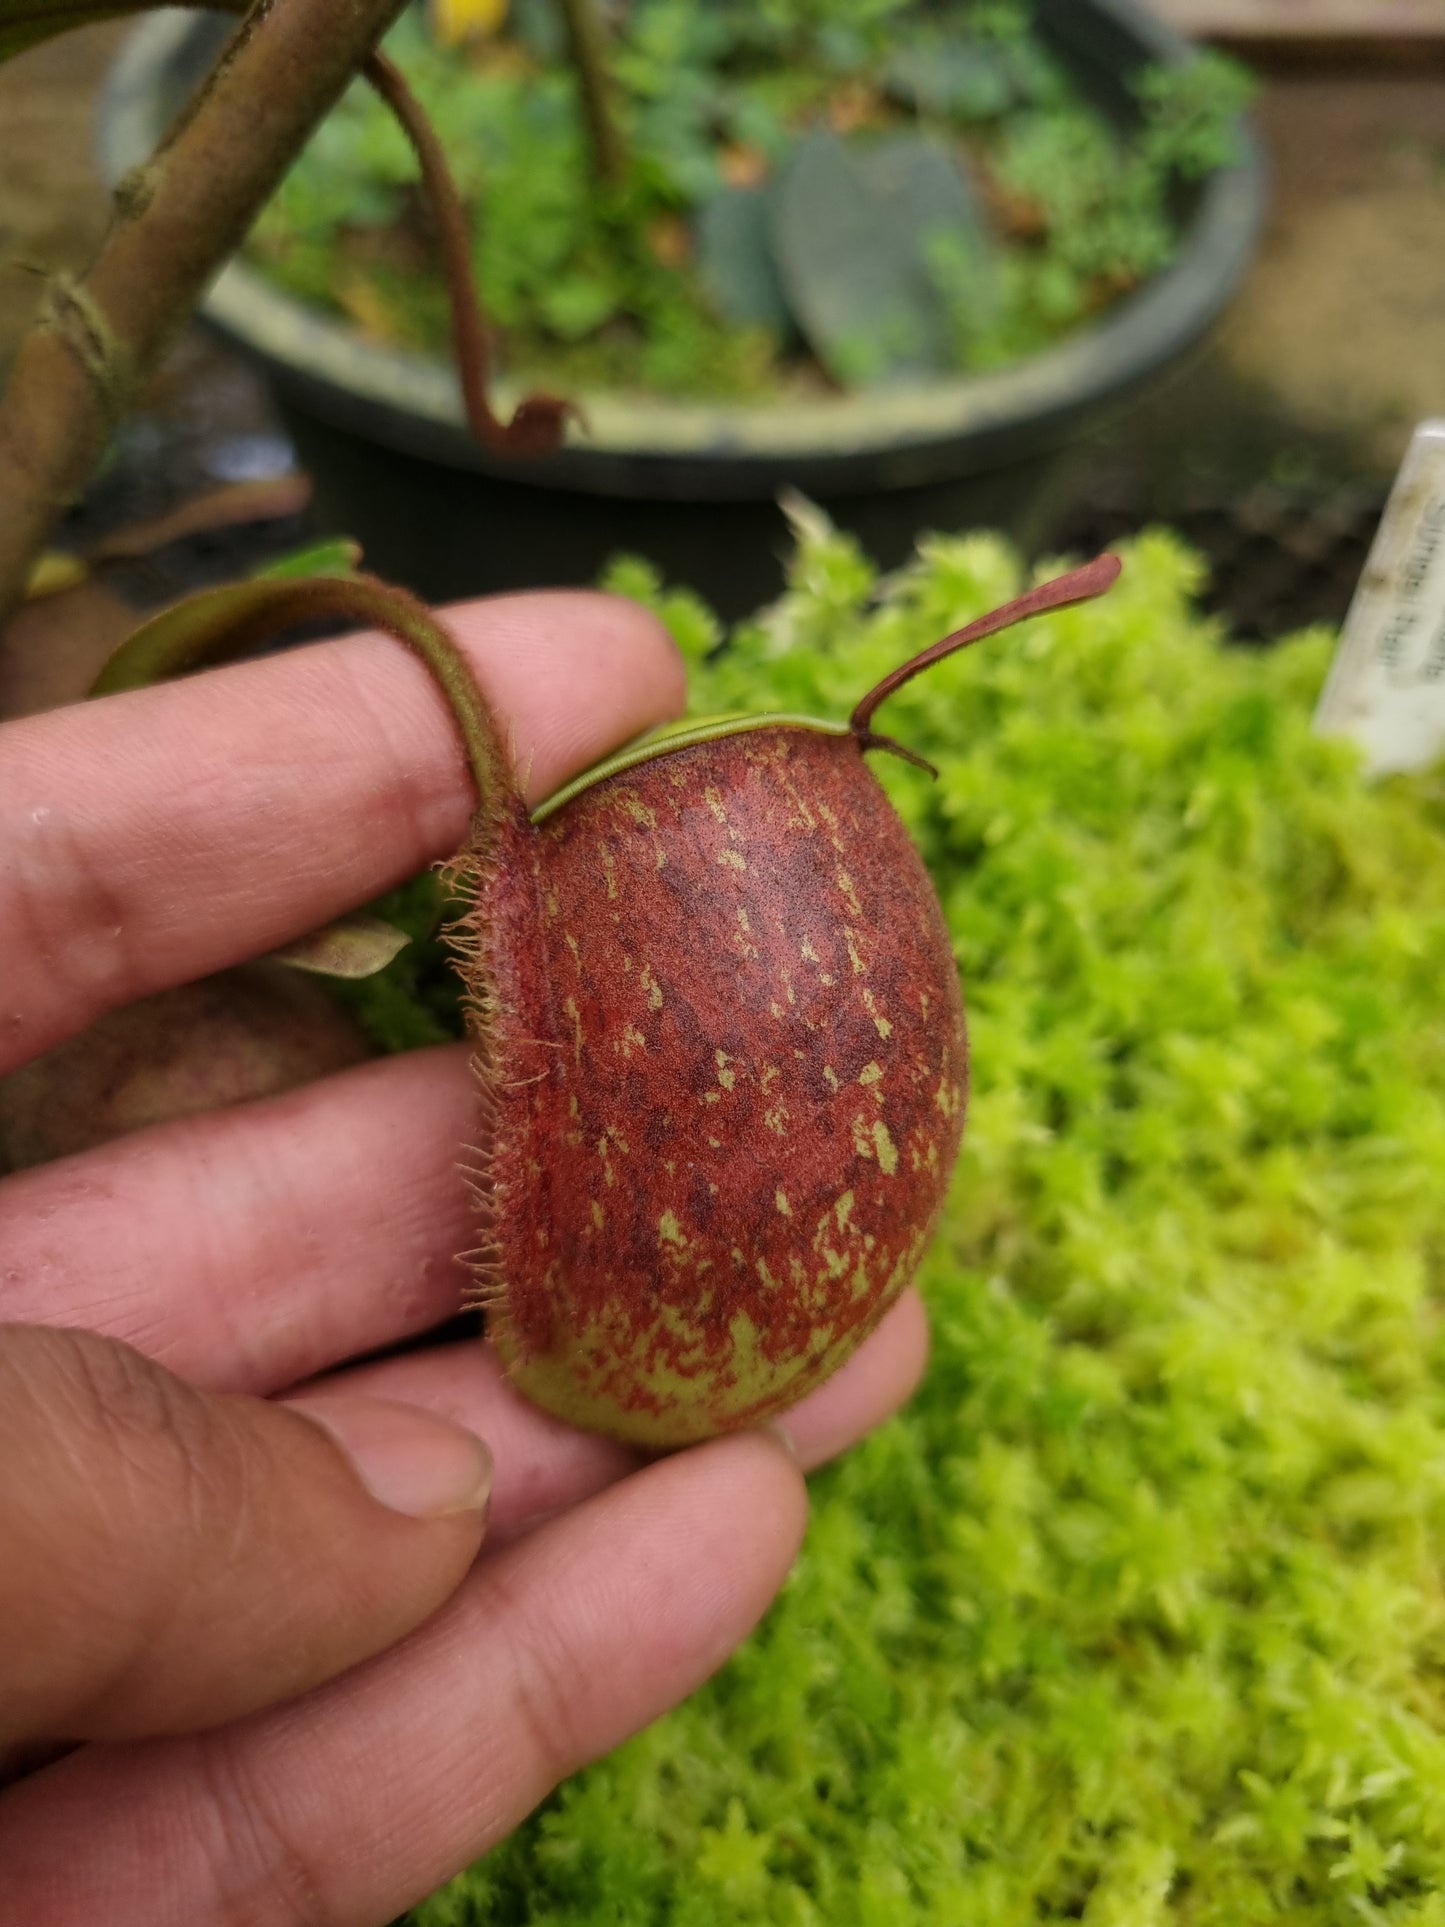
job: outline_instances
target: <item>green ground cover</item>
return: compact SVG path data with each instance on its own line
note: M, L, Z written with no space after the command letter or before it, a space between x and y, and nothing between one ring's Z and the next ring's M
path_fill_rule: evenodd
M959 1927L1037 1924L1445 1923L1445 1630L1440 1573L1445 1486L1445 784L1439 775L1364 786L1349 752L1308 732L1332 639L1318 631L1263 654L1230 649L1193 603L1202 568L1172 537L1156 533L1130 548L1123 583L1105 602L987 642L903 691L881 724L940 765L940 780L875 759L934 870L958 950L976 1054L970 1123L947 1220L922 1276L935 1336L934 1363L913 1407L815 1485L803 1560L758 1635L695 1701L568 1785L510 1842L415 1912L416 1927ZM930 541L916 567L882 588L850 543L807 516L788 595L717 658L708 614L628 563L615 579L659 605L691 656L698 710L771 707L840 714L894 662L1016 590L1017 560L993 538Z

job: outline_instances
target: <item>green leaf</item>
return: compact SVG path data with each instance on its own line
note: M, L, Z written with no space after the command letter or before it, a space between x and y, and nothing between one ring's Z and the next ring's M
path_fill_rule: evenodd
M361 545L352 538L324 538L300 548L253 572L252 580L290 580L355 573L362 559Z
M966 235L983 273L988 271L981 223L973 195L959 163L947 148L922 135L890 135L860 146L820 129L800 143L773 196L773 241L782 279L793 311L818 358L841 380L863 384L946 372L953 362L949 309L930 266L930 248L940 237Z
M890 92L925 114L946 114L968 122L994 119L1006 111L1015 98L1005 55L999 50L939 28L923 31L894 49L883 71L883 83Z
M700 279L717 312L726 320L741 326L764 326L780 336L791 331L791 314L773 251L768 192L762 188L725 187L702 206L696 221L697 260Z
M269 637L286 624L288 606L295 607L297 623L314 619L310 605L297 599L304 585L294 580L262 577L193 594L157 614L130 635L109 659L89 691L95 697L147 687L195 667L221 662L242 654L259 631Z
M408 934L397 926L367 912L357 911L342 917L271 953L271 959L310 974L349 980L362 980L380 973L412 941Z
M360 545L349 538L327 538L297 549L259 570L245 581L198 592L159 612L133 632L110 657L89 692L92 697L145 687L198 666L227 660L244 652L259 625L268 636L285 623L287 604L295 600L296 584L318 578L354 576L361 557ZM296 621L311 620L308 608L297 608Z
M89 571L85 562L76 556L56 551L47 551L38 556L31 568L25 590L26 600L37 600L69 590L88 578Z
M539 306L545 324L566 342L582 339L612 319L620 304L619 291L607 275L579 271L561 275L542 291Z

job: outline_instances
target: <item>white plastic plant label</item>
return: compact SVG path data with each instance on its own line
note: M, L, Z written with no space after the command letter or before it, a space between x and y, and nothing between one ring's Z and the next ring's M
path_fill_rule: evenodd
M1316 713L1315 727L1320 733L1348 735L1364 749L1368 775L1423 769L1445 752L1445 420L1431 420L1419 426L1393 489L1342 632L1332 668Z

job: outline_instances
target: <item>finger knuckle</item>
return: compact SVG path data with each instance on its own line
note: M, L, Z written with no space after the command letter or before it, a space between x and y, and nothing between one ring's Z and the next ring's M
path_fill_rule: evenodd
M47 824L42 857L38 843L27 862L27 847L22 843L0 898L1 922L18 936L17 956L44 959L48 1005L72 1015L71 1029L84 1025L113 1001L116 985L127 979L120 894L113 882L110 865L100 861L86 834L58 819Z
M74 1334L66 1352L61 1391L69 1397L77 1422L99 1434L98 1443L120 1461L154 1471L158 1458L184 1466L191 1462L201 1424L199 1404L190 1389L119 1341L95 1338L87 1334Z
M514 1699L513 1712L525 1742L550 1781L554 1783L579 1767L591 1754L585 1737L590 1668L564 1614L539 1610L536 1600L507 1600L504 1587L499 1611L512 1631L511 1689Z
M112 1505L118 1496L117 1486L132 1485L139 1499L150 1500L159 1486L177 1492L193 1510L200 1482L227 1474L227 1455L213 1435L203 1399L184 1383L121 1342L84 1332L28 1328L22 1335L10 1334L0 1352L0 1367L20 1393L25 1411L12 1414L11 1423L25 1426L33 1441L51 1441L74 1462L105 1468L104 1483Z
M218 1922L227 1927L251 1927L261 1919L280 1927L342 1927L341 1918L329 1899L326 1869L304 1846L304 1829L292 1828L245 1747L224 1734L204 1744L202 1781L212 1823L196 1829L207 1853Z

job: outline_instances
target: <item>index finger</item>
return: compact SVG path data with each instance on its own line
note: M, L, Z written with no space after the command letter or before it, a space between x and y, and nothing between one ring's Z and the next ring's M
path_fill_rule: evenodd
M403 880L461 845L475 793L449 709L424 667L399 644L372 634L324 644L0 726L0 1074L80 1030L108 1009L273 949ZM445 614L497 716L527 796L533 801L619 743L682 710L683 667L661 624L634 603L592 593L553 592L460 605Z

